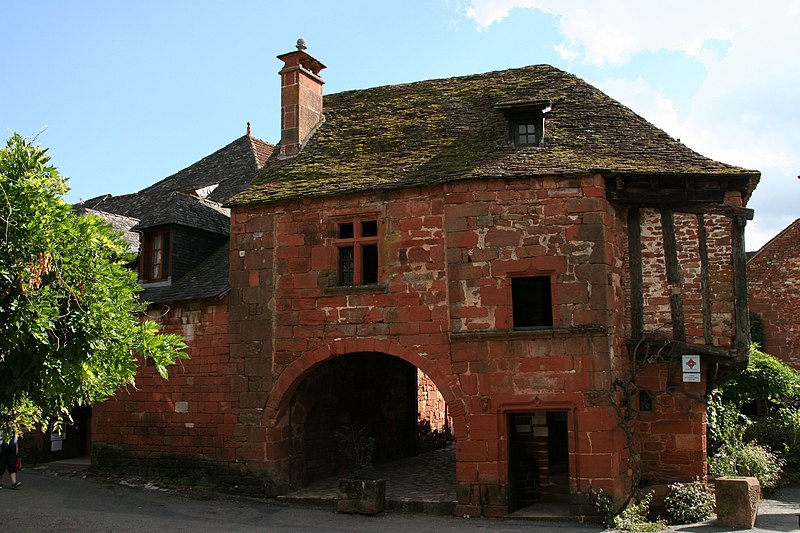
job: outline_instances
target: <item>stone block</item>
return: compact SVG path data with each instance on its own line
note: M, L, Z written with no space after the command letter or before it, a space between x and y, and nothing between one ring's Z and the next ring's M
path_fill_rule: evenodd
M385 497L385 489L386 481L382 479L340 479L337 489L337 511L344 513L368 515L374 515L384 511L386 502Z
M715 480L715 491L717 519L725 526L737 528L753 528L756 520L760 496L760 485L756 477L722 477Z

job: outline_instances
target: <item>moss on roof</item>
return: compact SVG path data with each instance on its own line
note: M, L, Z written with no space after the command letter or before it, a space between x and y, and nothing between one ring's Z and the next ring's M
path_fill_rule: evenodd
M464 179L509 177L580 172L639 174L722 175L753 181L759 173L720 163L694 152L602 92L573 75L544 64L516 69L345 92L324 96L324 122L296 158L278 159L276 150L251 186L229 200L229 205L282 202L290 200L429 185ZM546 116L543 147L515 148L510 142L507 120L495 104L518 100L551 101L552 109Z

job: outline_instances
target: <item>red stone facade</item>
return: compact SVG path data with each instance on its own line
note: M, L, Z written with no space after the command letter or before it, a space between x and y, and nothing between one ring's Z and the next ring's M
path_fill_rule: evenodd
M250 391L241 406L257 413L262 406L266 441L262 448L251 443L239 460L270 464L276 481L289 487L298 476L289 450L303 449L302 423L292 411L294 393L313 370L347 354L384 354L407 361L432 378L447 403L457 443L458 514L502 516L514 504L508 463L511 415L565 413L564 441L569 450L568 491L575 506L584 505L591 488L605 488L620 498L629 487L629 454L618 414L610 404L618 395L614 381L628 376L627 314L626 227L624 212L605 201L603 178L589 174L580 179L550 178L465 182L432 188L266 207L240 208L233 212L231 319L232 355L243 360ZM685 480L704 475L705 420L702 385L683 385L677 371L654 355L639 363L640 386L654 392L653 411L630 421L635 431L649 434L637 442L645 477L652 482ZM372 287L339 287L336 282L335 222L356 217L379 220L380 282ZM642 221L646 330L672 338L667 279L657 257L664 255L658 211L644 211ZM730 345L733 306L730 285L730 229L726 216L711 216L702 220L715 245L708 253L712 288L719 295L712 313L712 345ZM551 280L553 326L543 330L514 330L511 285L516 276L548 276ZM674 215L683 283L683 304L686 317L702 316L703 306L697 295L698 215ZM690 327L688 335L703 338L703 328Z
M591 491L601 488L621 502L636 484L688 481L705 475L705 390L718 378L718 368L739 368L747 356L746 304L742 239L745 219L752 214L728 181L698 169L683 174L651 176L624 166L619 174L535 169L538 147L531 146L508 178L463 172L451 180L421 180L375 192L369 186L351 193L254 197L231 202L230 291L224 299L171 306L161 320L165 330L186 335L193 356L165 382L145 367L134 389L97 408L94 418L98 462L112 453L154 461L181 455L216 470L215 486L233 491L275 496L343 470L335 435L342 425L364 426L374 438L376 462L414 454L419 417L450 425L456 446L456 515L499 516L541 500L565 501L578 514L594 513ZM283 56L283 138L273 171L303 159L302 144L319 122L322 65L300 50ZM268 190L282 180L317 193L316 182L303 176L266 177L259 185ZM700 358L700 383L685 382L681 374L681 354ZM491 124L509 127L492 103ZM339 160L317 162L312 154L309 173ZM330 131L316 143L336 143ZM555 134L552 153L561 153Z
M800 315L797 311L800 306L800 219L794 222L760 249L747 263L748 289L750 311L759 314L763 322L764 340L762 347L764 351L781 359L800 371Z
M228 332L228 306L226 300L212 302L200 301L153 311L154 317L163 314L159 320L163 331L183 336L187 344L190 358L171 368L169 380L162 379L154 367L143 364L136 378L136 385L118 393L116 397L94 407L93 420L93 440L105 447L133 450L144 458L165 455L189 455L220 462L232 462L236 461L235 430L240 421L235 403L241 384L235 377L237 373L229 355Z

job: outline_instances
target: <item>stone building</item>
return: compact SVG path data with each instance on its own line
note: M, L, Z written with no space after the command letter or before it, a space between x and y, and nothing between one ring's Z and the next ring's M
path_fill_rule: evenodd
M333 435L342 424L364 426L374 438L377 462L415 454L421 383L441 394L455 438L457 515L498 516L542 500L566 501L575 513L591 512L589 491L602 488L621 501L634 484L692 480L705 475L705 391L747 365L748 335L743 229L753 212L744 207L760 173L713 161L694 152L582 80L547 65L323 95L322 63L301 49L281 56L282 133L279 143L250 186L226 200L230 218L229 275L223 291L179 301L161 295L153 310L167 330L186 334L193 356L164 383L145 367L132 390L94 409L95 462L102 464L193 465L187 476L205 476L224 489L273 496L336 473L341 466ZM694 362L691 383L683 379L680 361L687 354ZM209 283L210 270L193 278ZM175 280L158 289L174 291ZM162 228L169 220L154 216Z
M796 369L800 370L800 316L797 311L800 305L800 219L798 219L758 250L747 262L748 292L750 311L758 315L763 326L763 350L779 358Z

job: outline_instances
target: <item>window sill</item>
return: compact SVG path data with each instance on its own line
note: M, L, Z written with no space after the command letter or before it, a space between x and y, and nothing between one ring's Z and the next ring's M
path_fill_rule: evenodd
M342 294L375 293L388 293L388 284L384 282L385 283L380 283L364 285L331 286L323 288L323 294Z
M546 327L511 330L493 330L450 333L451 340L511 340L542 339L572 336L579 334L600 335L604 335L608 333L607 328L599 325L586 326L566 328L550 328Z

